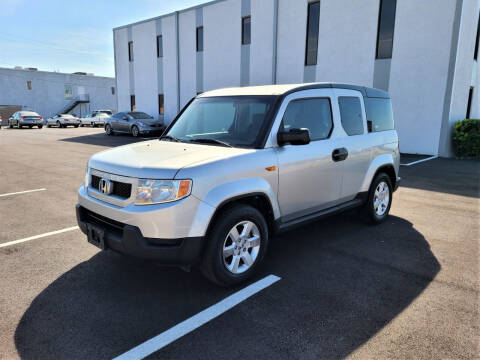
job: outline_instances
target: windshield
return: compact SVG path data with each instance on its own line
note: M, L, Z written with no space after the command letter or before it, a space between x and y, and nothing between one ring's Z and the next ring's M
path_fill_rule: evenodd
M29 111L24 111L20 113L20 115L25 116L39 116L39 114L35 112Z
M136 119L154 119L151 116L143 112L128 112L127 114L133 118Z
M254 147L257 142L262 135L266 127L276 99L276 96L234 96L232 97L215 97L197 98L188 106L168 132L169 136L176 138L181 141L201 142L206 143L200 139L214 139L228 144L233 146L248 147Z

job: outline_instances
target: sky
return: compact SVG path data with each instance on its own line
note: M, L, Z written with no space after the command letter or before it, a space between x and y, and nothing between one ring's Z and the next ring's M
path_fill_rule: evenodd
M0 67L34 67L44 71L55 71L69 73L80 71L102 76L114 76L113 28L207 2L206 0L77 0L73 1L57 0L0 0Z

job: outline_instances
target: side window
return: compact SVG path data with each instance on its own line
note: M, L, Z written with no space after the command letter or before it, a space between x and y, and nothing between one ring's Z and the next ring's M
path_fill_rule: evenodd
M333 128L333 124L330 100L329 98L310 98L308 99L304 99L294 100L289 103L283 117L281 127L285 131L295 128L305 128L309 130L310 134L310 138L312 141L325 139L329 137Z
M340 112L342 125L346 133L350 136L355 135L359 135L364 133L364 129L362 111L360 100L358 97L339 97L338 101Z
M365 105L367 118L368 128L368 132L374 132L385 131L394 129L394 124L392 107L391 100L386 98L365 98Z

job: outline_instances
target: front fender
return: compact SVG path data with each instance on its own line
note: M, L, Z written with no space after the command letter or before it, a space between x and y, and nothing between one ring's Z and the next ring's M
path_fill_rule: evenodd
M392 154L381 154L374 159L370 164L363 181L360 192L365 192L369 191L370 185L378 169L384 166L388 165L393 167L397 174L397 167L395 166L395 162L394 158Z
M221 184L211 189L202 200L210 206L217 208L231 199L238 198L252 194L265 195L270 202L275 220L280 217L280 212L278 203L276 197L276 193L268 181L262 178L243 178Z

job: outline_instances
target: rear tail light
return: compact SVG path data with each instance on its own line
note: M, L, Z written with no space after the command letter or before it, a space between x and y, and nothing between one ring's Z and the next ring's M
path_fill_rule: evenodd
M40 116L40 120L43 120L43 116Z
M25 119L25 116L21 116L22 119Z

